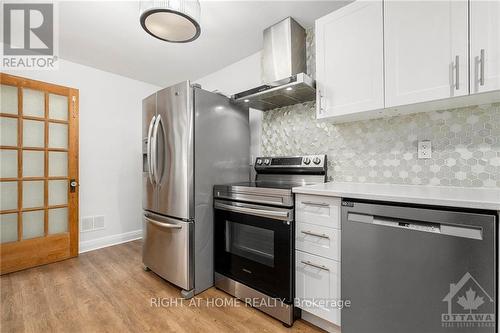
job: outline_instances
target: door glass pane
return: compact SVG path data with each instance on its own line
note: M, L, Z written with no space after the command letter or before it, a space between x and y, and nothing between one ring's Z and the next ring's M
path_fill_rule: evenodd
M238 256L266 265L274 268L274 231L262 228L226 221L226 232L229 242L226 243L226 251Z
M36 90L27 89L23 89L23 115L28 116L41 117L45 117L45 107L44 92Z
M18 240L17 233L17 213L12 214L0 214L0 243L4 243Z
M17 178L17 154L18 154L17 150L0 150L0 178Z
M67 176L68 162L67 153L65 152L49 152L49 176L53 177L58 176Z
M17 186L17 182L13 181L9 182L0 182L0 210L6 210L17 209L18 204L17 200L18 196Z
M44 181L23 181L23 191L22 195L23 199L23 208L44 207Z
M31 151L23 150L23 162L22 160L23 167L23 177L44 177L44 151Z
M23 120L23 147L44 147L44 123L43 121Z
M49 148L62 148L66 149L68 146L68 127L66 124L50 123L49 126Z
M16 86L1 85L1 93L0 97L1 113L18 114L18 91Z
M0 117L0 131L1 129L0 138L0 145L7 146L17 146L17 119L14 118Z
M48 233L51 234L67 232L68 230L68 212L67 208L60 208L56 209L50 209L49 212L49 229Z
M66 96L57 95L53 94L49 94L49 118L52 119L63 120L67 120L68 118L68 97Z
M44 210L37 210L39 211L24 212L22 213L23 219L23 239L27 239L32 238L44 236Z
M49 183L49 205L58 205L67 204L68 192L68 184L67 180L50 180Z

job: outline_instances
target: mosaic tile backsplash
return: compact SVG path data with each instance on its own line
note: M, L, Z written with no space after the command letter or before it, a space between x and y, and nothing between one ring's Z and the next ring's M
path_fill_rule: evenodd
M334 124L326 120L317 121L315 117L315 102L310 102L264 112L262 124L262 154L268 156L314 154L326 153L328 157L328 179L334 181L431 185L475 187L500 187L500 104L494 104L378 119L341 124ZM419 140L432 140L432 159L417 159L417 144Z
M315 101L264 112L262 122L262 141L261 154L269 156L318 154L328 154L328 181L382 183L474 187L500 187L500 104L494 104L422 113L340 124L334 124L326 120L317 121L315 117ZM308 29L306 41L307 73L315 79L315 58L314 29ZM417 145L419 140L432 140L432 159L417 159Z

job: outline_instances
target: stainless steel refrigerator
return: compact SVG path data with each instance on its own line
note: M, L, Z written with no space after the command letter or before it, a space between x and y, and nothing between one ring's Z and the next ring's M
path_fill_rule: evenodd
M186 81L159 91L143 100L143 119L142 124L143 146L143 225L144 229L143 246L143 260L144 266L170 282L182 288L182 295L187 298L199 293L213 285L213 209L212 199L213 185L248 180L249 176L249 150L250 142L248 108L233 104L231 100L224 96L206 91Z

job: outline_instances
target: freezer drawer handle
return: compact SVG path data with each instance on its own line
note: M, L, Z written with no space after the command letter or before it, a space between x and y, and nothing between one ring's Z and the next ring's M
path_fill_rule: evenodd
M183 227L180 225L165 223L157 221L151 219L146 216L144 216L144 219L149 222L157 226L166 228L175 229L180 229Z
M302 260L301 261L303 264L311 266L317 268L327 271L329 271L329 268L323 265L316 264L309 262L311 261L306 261Z
M262 216L271 218L288 219L288 212L283 212L275 211L260 209L249 208L238 206L229 205L216 202L214 206L218 209L235 212L244 213L252 215Z
M327 207L330 205L327 203L319 202L305 201L300 202L305 205L311 205L316 206Z
M301 233L308 235L314 236L322 238L330 239L330 237L329 236L325 234L321 234L315 233L311 231L301 231Z

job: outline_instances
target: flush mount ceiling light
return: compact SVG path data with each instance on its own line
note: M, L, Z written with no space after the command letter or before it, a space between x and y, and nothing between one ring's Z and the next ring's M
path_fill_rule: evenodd
M200 15L200 5L199 0L165 0L163 1L141 1L141 12L140 21L141 25L146 32L158 39L174 43L184 43L193 41L198 38L201 32L201 28L199 23Z

